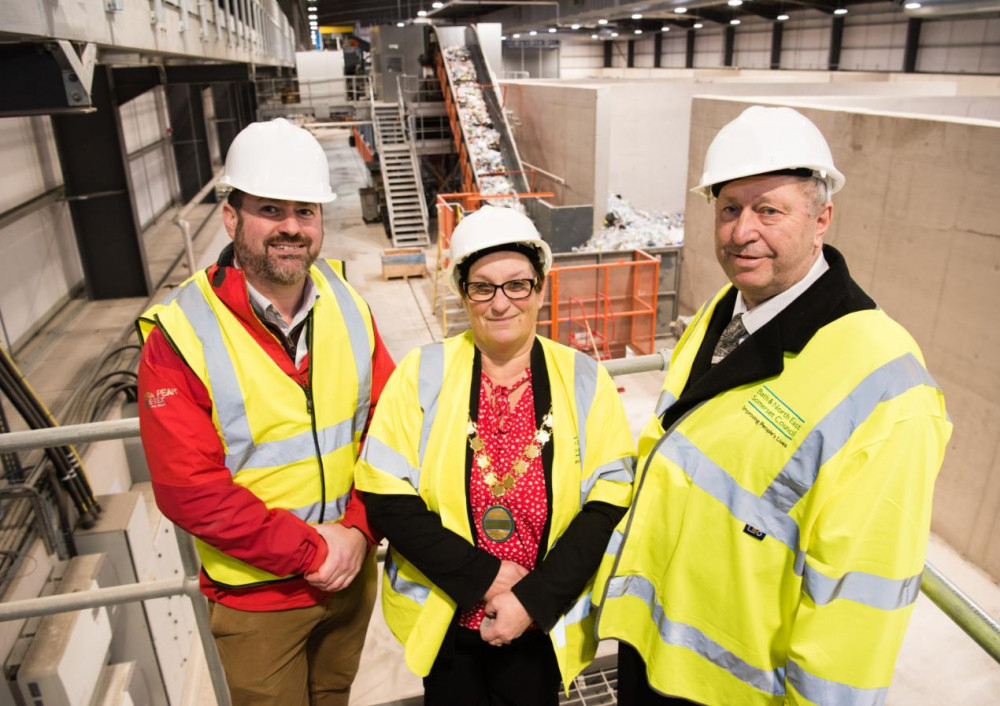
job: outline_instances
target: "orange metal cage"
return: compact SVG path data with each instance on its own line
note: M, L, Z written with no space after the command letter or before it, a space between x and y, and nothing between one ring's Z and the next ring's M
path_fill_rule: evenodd
M583 351L599 359L625 356L627 347L639 354L649 354L655 352L656 316L660 260L640 250L622 252L620 260L569 266L554 265L547 279L545 298L538 324L539 331L550 338Z

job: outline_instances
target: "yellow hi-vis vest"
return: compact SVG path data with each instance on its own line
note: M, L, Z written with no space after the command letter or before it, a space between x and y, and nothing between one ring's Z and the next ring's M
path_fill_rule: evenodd
M179 287L165 302L154 305L137 322L143 340L157 327L205 386L213 402L212 418L225 451L225 463L236 483L249 489L271 509L284 508L308 523L335 522L343 515L353 483L353 469L370 404L374 331L368 306L341 277L342 262L319 260L309 271L318 295L309 324L310 388L308 392L282 371L214 292L204 271L198 272ZM219 585L244 587L288 578L274 575L228 555L200 540L195 541L206 574Z
M357 489L367 493L420 495L430 510L440 515L443 526L473 543L473 531L469 524L466 473L467 425L475 348L470 332L410 352L399 365L384 389L356 470ZM626 508L631 500L634 469L634 446L622 405L610 376L591 358L540 336L551 389L553 417L553 448L551 525L546 551L554 545L587 501L601 501ZM382 608L388 626L404 646L407 666L420 677L429 674L456 609L456 603L402 555L389 549L382 586ZM593 658L596 650L591 609L591 581L549 633L566 687Z
M707 704L749 706L787 704L883 704L902 637L919 589L929 529L933 485L951 429L941 391L926 370L919 350L906 331L880 310L855 311L822 327L799 354L785 353L781 375L728 390L695 407L664 431L659 418L681 395L715 307L726 289L701 310L675 351L655 415L640 437L636 499L613 535L597 577L594 596L602 597L597 620L598 637L619 639L635 647L645 660L649 682L657 691Z

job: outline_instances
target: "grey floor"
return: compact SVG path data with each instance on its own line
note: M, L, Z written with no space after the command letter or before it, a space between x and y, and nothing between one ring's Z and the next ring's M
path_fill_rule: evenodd
M368 182L367 170L347 142L347 131L332 131L323 138L331 161L333 185L339 199L324 209L325 238L323 256L346 260L348 278L370 304L380 332L391 354L397 360L413 347L442 338L440 319L432 312L433 277L382 281L380 252L391 245L381 226L363 224L357 190ZM921 594L899 660L888 702L896 705L979 704L1000 703L1000 667ZM131 320L147 306L145 298L106 302L76 302L56 318L17 356L25 375L55 412L65 403L84 369L127 333ZM407 671L399 648L378 612L372 621L351 703L359 705L394 703L420 694L419 680ZM994 616L1000 616L1000 587L935 536L931 537L929 559ZM156 283L163 279L168 287L188 276L183 264L167 272L181 252L179 230L169 222L170 212L147 235L147 248ZM637 435L655 403L662 381L662 373L647 373L618 378L633 431ZM227 241L218 211L214 212L194 244L199 268L211 262ZM203 661L194 651L185 692L185 703L199 706L214 703ZM91 478L98 492L107 492L100 478ZM428 262L433 272L434 247L428 248ZM614 645L602 645L602 654L614 653Z

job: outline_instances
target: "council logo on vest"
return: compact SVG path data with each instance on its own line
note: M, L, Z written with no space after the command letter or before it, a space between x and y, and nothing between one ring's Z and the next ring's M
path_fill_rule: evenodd
M753 419L754 423L783 447L788 447L788 441L792 441L800 430L805 424L805 420L767 386L762 384L753 394L743 407L743 411Z

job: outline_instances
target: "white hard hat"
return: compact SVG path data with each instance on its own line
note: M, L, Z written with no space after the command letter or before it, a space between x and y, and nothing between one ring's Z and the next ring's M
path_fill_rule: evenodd
M537 250L540 257L543 276L549 272L552 262L552 255L548 244L543 241L532 221L525 215L514 209L484 205L479 210L464 217L460 222L453 233L450 244L451 261L449 269L448 281L453 292L460 295L459 268L463 262L476 253L496 246L517 244L533 247Z
M808 170L815 176L827 180L831 195L843 188L846 178L835 168L829 145L816 125L802 114L790 108L753 106L719 130L707 151L701 183L691 190L711 200L713 186L738 179L779 171Z
M260 197L312 203L328 203L337 198L330 185L330 171L325 151L312 134L281 117L267 122L256 122L249 125L235 137L227 154L223 176L219 180L220 185Z

